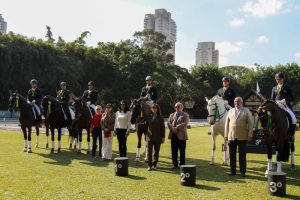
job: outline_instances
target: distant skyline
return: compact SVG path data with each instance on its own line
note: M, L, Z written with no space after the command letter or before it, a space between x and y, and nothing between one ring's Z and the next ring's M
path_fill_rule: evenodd
M117 42L121 40L131 39L134 32L143 30L145 14L153 13L155 9L163 8L169 11L177 25L176 59L174 63L187 68L195 64L195 53L198 42L213 41L220 53L219 66L236 65L251 66L255 63L262 65L268 65L285 64L291 62L300 63L300 1L294 0L228 0L224 1L216 0L174 0L170 1L164 0L89 0L85 1L75 0L54 0L50 1L40 0L28 0L24 1L12 0L0 0L0 12L7 23L7 30L27 36L45 39L46 25L51 26L55 39L59 36L68 41L72 41L84 31L90 31L91 35L87 40L88 45L96 46L97 42Z

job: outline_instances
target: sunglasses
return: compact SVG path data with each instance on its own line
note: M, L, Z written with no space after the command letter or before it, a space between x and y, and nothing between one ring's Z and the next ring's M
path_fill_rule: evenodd
M125 104L120 104L120 106L125 106Z

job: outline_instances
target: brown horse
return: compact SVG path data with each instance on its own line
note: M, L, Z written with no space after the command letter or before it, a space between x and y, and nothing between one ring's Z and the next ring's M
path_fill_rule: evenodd
M75 131L78 135L79 136L74 138L76 138L75 141L76 141L78 137L79 141L79 146L78 153L81 153L82 141L82 131L85 129L87 132L87 137L88 147L87 154L90 154L90 125L92 118L92 114L87 104L83 99L79 98L75 99L74 98L74 103L73 105L75 109L75 123L76 131Z
M24 138L24 147L23 151L26 152L30 153L32 152L31 147L31 138L32 126L36 126L36 133L37 137L39 136L39 126L41 122L35 119L35 114L34 114L32 109L32 105L27 102L26 98L16 92L14 93L13 94L10 90L9 107L9 111L12 112L15 110L20 110L20 115L19 120L23 134ZM38 145L38 140L37 138L37 143L36 146Z
M138 141L136 157L135 161L139 162L140 160L140 153L142 136L144 133L145 137L147 132L146 117L150 115L150 106L140 99L136 99L134 100L133 100L130 106L131 114L131 124L135 124L137 133ZM146 142L145 144L145 161L146 163L148 159L146 151Z
M258 118L259 123L261 123L262 133L263 131L264 138L267 144L268 163L268 167L266 173L272 170L272 145L275 145L277 152L278 152L277 157L277 172L282 172L281 165L281 161L286 162L289 160L290 145L288 137L289 135L289 124L288 119L286 115L282 109L278 107L275 101L270 100L266 100L257 110Z

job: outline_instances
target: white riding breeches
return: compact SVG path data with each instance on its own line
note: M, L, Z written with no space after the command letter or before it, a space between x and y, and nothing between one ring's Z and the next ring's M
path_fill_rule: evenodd
M152 100L148 100L147 102L146 100L146 104L150 106L151 107L154 103L154 101Z
M278 106L287 112L288 112L291 118L292 122L292 124L297 124L297 120L295 115L291 109L286 105L285 105L279 101L278 103L277 101Z
M41 111L39 107L35 104L34 103L32 108L34 112L34 107L36 110L38 115L40 116L41 115Z
M70 106L69 105L69 110L71 117L72 120L76 119L75 118L75 114L73 110L72 110Z

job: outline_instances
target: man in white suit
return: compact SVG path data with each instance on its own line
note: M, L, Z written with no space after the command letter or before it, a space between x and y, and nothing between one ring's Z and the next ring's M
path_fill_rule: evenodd
M230 164L231 171L229 175L236 175L236 160L237 146L239 150L239 163L241 176L245 178L246 168L246 149L247 141L252 141L253 131L253 120L251 112L247 108L243 107L243 101L241 97L236 97L234 100L235 107L229 110L226 120L225 125L225 139L229 141Z

